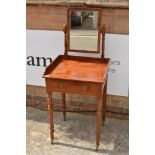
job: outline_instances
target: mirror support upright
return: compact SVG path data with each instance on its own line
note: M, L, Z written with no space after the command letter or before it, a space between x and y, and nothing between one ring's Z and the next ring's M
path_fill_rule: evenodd
M67 28L68 28L66 24L64 24L63 33L64 31L64 55L66 56L68 54L67 51L68 47L67 49L68 44L67 33Z
M105 48L105 28L103 27L101 31L102 33L102 51L101 58L104 58L105 56L104 52Z

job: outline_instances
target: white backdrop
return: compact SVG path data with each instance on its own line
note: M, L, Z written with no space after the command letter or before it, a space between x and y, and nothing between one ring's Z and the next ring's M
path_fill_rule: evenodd
M42 57L46 59L47 58L52 58L53 61L59 54L63 54L64 52L64 37L63 32L57 31L34 30L33 30L27 30L26 32L27 38L26 36L27 44L26 42L27 54L27 65L26 72L27 70L26 79L26 83L30 85L45 86L45 83L43 78L42 78L45 68L43 65L41 56ZM129 36L127 35L110 34L106 34L105 39L105 57L107 57L111 58L111 63L108 76L108 88L107 93L112 95L127 96L128 96L129 74L129 67L128 69L129 63ZM98 57L100 55L92 54L94 55L86 54L83 55L90 56L96 56ZM40 60L40 65L37 65L38 61L38 57ZM49 64L49 62L47 59L46 63ZM72 53L70 54L74 54L76 53Z

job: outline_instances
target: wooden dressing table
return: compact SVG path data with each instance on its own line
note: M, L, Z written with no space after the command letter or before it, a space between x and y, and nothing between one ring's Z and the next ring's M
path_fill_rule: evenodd
M102 31L102 51L101 58L84 57L80 56L74 56L68 55L68 51L83 52L89 52L85 50L70 50L70 32L69 27L65 25L64 30L65 47L65 51L64 55L59 55L46 69L43 76L45 78L46 86L46 91L48 95L48 107L50 122L50 128L51 142L53 145L54 136L53 111L52 92L60 92L62 95L62 104L64 121L66 117L66 112L65 93L69 93L85 95L95 96L97 97L96 108L96 150L98 150L100 139L101 125L105 120L106 95L107 83L107 77L110 58L104 58L104 35L105 37L104 28ZM89 9L91 11L99 11L98 18L98 23L97 27L98 31L98 35L97 52L101 51L100 50L100 42L99 37L100 39L101 25L101 14L100 10L96 9ZM79 8L69 8L68 11L68 26L71 22L70 11L77 11ZM86 8L80 8L80 10L81 12L88 11ZM92 17L92 13L90 17Z

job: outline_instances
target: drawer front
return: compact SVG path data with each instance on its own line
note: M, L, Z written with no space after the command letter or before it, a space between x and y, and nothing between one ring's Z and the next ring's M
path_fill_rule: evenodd
M102 84L86 82L70 81L62 80L50 79L46 79L46 88L47 92L58 92L69 93L85 95L91 95L95 96L102 92Z

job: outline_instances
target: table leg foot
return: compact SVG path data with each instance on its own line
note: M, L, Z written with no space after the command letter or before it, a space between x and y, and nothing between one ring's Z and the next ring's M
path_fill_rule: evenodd
M99 145L96 145L96 151L98 151Z
M66 116L64 116L64 121L66 121Z
M52 139L51 143L53 146L54 143Z
M51 131L51 144L55 143L54 142L54 129L52 133Z

